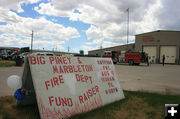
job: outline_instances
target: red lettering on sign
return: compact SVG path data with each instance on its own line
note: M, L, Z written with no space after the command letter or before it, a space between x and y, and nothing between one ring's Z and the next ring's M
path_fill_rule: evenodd
M82 60L81 62L80 57L77 58L79 64L82 64Z
M80 104L82 103L86 103L84 102L90 99L91 96L92 98L92 96L97 94L98 91L99 93L99 88L96 84L96 86L88 90L82 95L79 96L79 100Z
M92 77L90 76L86 76L82 74L83 75L77 74L75 74L76 78L77 81L80 82L86 82L87 83L88 79L92 85Z
M109 60L97 60L97 63L100 64L111 64L113 63Z
M30 60L31 64L36 64L36 60L35 56L30 56Z
M90 89L89 89L87 93L90 97L93 96L93 95ZM99 92L99 91L98 90L98 92Z
M110 70L110 67L108 66L103 66L103 70Z
M71 64L71 57L62 57L50 56L49 58L50 64L54 64L52 63L59 64Z
M63 57L63 60L64 64L68 64L67 63L66 57Z
M69 64L71 64L71 57L67 57Z
M62 65L64 66L60 65L59 66L58 68L57 65L53 65L53 73L58 73L56 74L60 73L58 74L65 73L69 73L84 72L89 72L93 71L93 69L92 65L76 65L78 66L70 65Z
M46 89L47 90L48 90L48 86L50 86L50 82L49 84L50 81L45 81Z
M84 103L83 98L83 96L79 96L79 99L80 103Z
M83 72L85 72L84 65L81 65L81 66L83 70Z
M43 56L38 57L40 56L30 56L30 63L33 64L45 64L45 61Z
M60 65L59 68L59 73L64 73L63 69Z
M114 77L103 77L100 79L104 82L110 81L114 81L115 80Z
M73 68L70 64L69 66L68 69L69 67L69 72L72 73L73 73Z
M113 82L108 82L108 86L110 87L114 87L115 86L111 83Z
M63 62L62 57L58 57L54 58L56 59L56 64L63 64Z
M50 63L51 65L54 60L54 57L49 57Z
M58 77L54 77L51 79L49 80L51 81L45 81L46 90L50 89L48 88L50 87L54 88L54 86L59 86L59 85L64 83L64 81L62 77L62 75L58 75Z
M50 106L52 106L52 102L54 102L53 98L52 100L53 96L49 96L49 102Z
M49 103L51 107L54 103L53 103L55 100L55 105L58 106L64 106L62 107L67 106L72 107L73 106L73 102L71 98L69 97L70 98L62 97L57 97L49 96Z
M52 119L56 118L60 119L63 118L67 118L71 115L79 113L88 111L99 107L104 105L100 94L99 92L98 95L96 97L92 98L92 100L85 102L87 103L81 104L80 105L79 101L76 101L72 103L72 100L71 98L66 98L66 99L69 103L69 105L73 104L71 105L73 106L68 106L71 108L65 107L60 108L56 107L55 101L52 105L54 107L52 108L53 107L50 108L49 106L45 106L45 105L41 97L38 98L38 104L40 108L41 112L41 116L43 119L46 118L52 118ZM61 101L61 98L57 97L57 99L53 99L58 101L60 99ZM57 102L60 107L62 104L62 102L60 106L60 102Z
M105 90L106 95L118 92L118 88L113 88Z
M52 78L50 81L51 81L51 86L54 87Z
M74 64L72 67L73 67L73 71L76 72L78 72L75 68Z
M81 65L77 65L78 71L78 72L82 72L81 67Z
M57 65L53 66L53 73L59 73L58 70L57 66L55 66Z
M63 66L64 70L65 73L69 73L68 68L67 66Z
M108 71L103 71L102 74L102 76L106 76L105 77L110 75Z

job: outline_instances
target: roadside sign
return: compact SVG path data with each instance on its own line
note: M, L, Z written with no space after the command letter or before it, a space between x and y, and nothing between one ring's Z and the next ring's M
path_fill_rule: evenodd
M99 58L79 57L75 57L45 56L28 56L25 63L24 72L22 78L23 86L27 91L27 95L23 101L18 101L16 105L22 105L31 104L37 101L38 106L41 118L45 119L48 118L56 119L57 118L66 118L79 113L86 112L91 110L105 105L119 100L125 98L122 90L120 87L119 81L116 74L115 68L111 59L109 58ZM36 95L36 99L32 97L35 93Z

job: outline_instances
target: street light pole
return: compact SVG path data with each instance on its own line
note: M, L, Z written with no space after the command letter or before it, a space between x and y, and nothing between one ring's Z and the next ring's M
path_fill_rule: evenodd
M31 52L32 54L33 42L33 31L32 29L31 40Z

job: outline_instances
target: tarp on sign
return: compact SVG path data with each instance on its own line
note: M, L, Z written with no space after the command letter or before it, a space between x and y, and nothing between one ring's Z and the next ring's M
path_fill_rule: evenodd
M26 63L25 61L25 66L23 75L22 79L24 83L24 87L22 88L27 88L26 82L29 82L31 89L35 90L36 98L40 114L42 119L51 118L53 119L58 118L66 118L74 114L90 111L91 110L102 106L116 101L125 98L122 90L120 87L119 81L116 74L115 68L111 59L109 58L100 58L78 57L71 57L49 56L51 57L45 56L28 56ZM29 99L27 97L25 102ZM31 93L31 90L29 94L34 95Z

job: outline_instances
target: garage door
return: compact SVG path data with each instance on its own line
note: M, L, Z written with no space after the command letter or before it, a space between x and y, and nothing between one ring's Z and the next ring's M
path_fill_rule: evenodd
M152 63L156 63L156 57L157 59L156 55L157 57L156 53L157 55L157 50L156 46L144 46L143 49L144 52L148 54L149 58L149 62Z
M175 63L176 61L176 46L161 46L160 51L160 61L162 64L162 57L164 53L165 56L165 63Z

